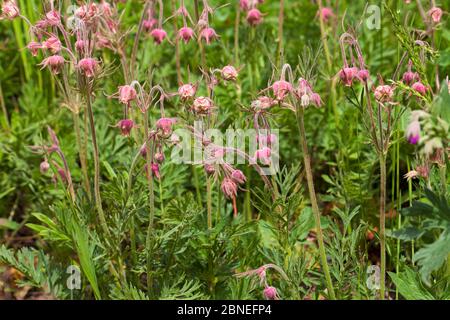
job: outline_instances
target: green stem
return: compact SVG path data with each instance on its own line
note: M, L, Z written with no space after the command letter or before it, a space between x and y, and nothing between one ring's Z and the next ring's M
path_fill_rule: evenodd
M206 178L207 186L206 185L207 193L207 221L208 229L212 229L212 193L211 178L209 177Z
M328 291L330 299L335 300L335 294L328 265L325 248L324 242L323 233L320 220L321 216L317 202L313 179L312 171L310 161L310 157L308 149L305 130L304 123L304 112L302 107L297 107L297 120L301 143L301 147L303 152L304 163L310 198L311 204L315 219L320 254L323 272L324 272L327 284Z
M280 5L279 9L278 26L278 37L277 39L278 43L278 47L276 60L277 64L276 65L281 67L282 63L282 57L284 53L283 50L284 50L283 45L283 35L284 15L284 0L279 1Z
M380 299L384 301L385 295L385 283L386 261L385 226L385 214L386 192L386 156L382 153L379 160L380 164L380 207L379 211L380 219L380 262L381 266L380 281Z
M83 182L88 198L91 199L91 190L88 171L87 165L87 161L86 146L82 141L81 137L80 124L79 113L72 112L76 136L77 145L79 150L79 156L81 167L83 178Z

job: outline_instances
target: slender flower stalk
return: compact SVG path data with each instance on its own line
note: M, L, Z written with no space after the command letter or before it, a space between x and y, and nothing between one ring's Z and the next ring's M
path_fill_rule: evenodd
M303 153L304 163L305 168L308 187L312 209L314 214L320 253L322 268L325 275L328 291L330 299L335 300L336 298L332 282L327 260L324 242L323 232L322 230L320 218L321 216L317 202L313 179L309 153L308 149L305 129L304 124L304 112L302 106L298 106L296 109L297 116L297 120L301 143L301 148Z
M283 60L284 50L283 36L284 16L284 0L280 0L279 2L279 6L278 29L278 37L277 39L278 43L278 47L276 60L277 62L277 66L280 66Z

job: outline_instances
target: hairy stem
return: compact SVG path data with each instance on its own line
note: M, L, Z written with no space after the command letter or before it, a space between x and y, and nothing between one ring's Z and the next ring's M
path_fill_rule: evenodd
M284 15L284 0L280 0L279 2L280 4L278 22L278 37L277 39L278 43L278 47L276 60L277 62L277 66L281 66L282 62L282 57L284 53L283 44L283 35Z
M310 198L311 203L313 212L314 213L320 254L323 272L324 272L327 284L328 291L330 299L335 300L335 294L328 265L325 248L324 242L323 233L320 220L321 216L317 202L313 179L312 171L310 161L310 157L308 149L305 131L304 122L304 112L302 107L297 107L297 120L301 143L301 147L303 152L304 163Z
M380 165L380 207L379 211L380 219L380 262L381 266L380 279L380 299L384 301L385 295L385 279L386 265L385 232L385 213L386 191L386 158L384 154L382 154L379 159Z

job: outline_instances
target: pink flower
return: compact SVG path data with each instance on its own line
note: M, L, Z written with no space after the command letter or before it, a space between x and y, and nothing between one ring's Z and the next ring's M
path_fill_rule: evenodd
M240 0L239 5L240 3L240 8L245 11L247 11L249 8L249 0Z
M167 32L162 29L158 28L157 29L153 29L150 34L153 38L155 43L159 45L159 43L160 45L167 36Z
M312 96L311 94L310 98L313 104L317 107L321 107L322 105L322 101L320 95L316 93L312 93Z
M7 18L7 19L12 20L19 16L20 14L20 12L15 0L8 0L4 2L2 6L2 15Z
M27 46L27 48L31 53L33 56L37 56L38 52L38 50L42 48L42 45L40 43L33 41L31 41Z
M242 171L240 170L234 170L231 174L231 178L235 183L240 184L244 184L246 182L246 178Z
M93 77L97 68L98 64L96 60L92 58L83 58L85 59L81 59L78 63L78 67L83 74L87 77Z
M75 43L75 48L79 53L80 51L80 53L84 51L86 47L86 41L82 40L77 40Z
M231 178L225 177L221 185L221 189L225 196L230 199L236 197L238 188L237 185Z
M136 99L137 95L137 93L135 89L131 86L129 85L119 86L119 101L124 104L128 104L132 101Z
M120 129L121 133L121 135L126 137L130 136L131 131L135 126L134 122L132 120L128 119L123 119L118 122L116 126Z
M441 19L443 12L441 11L443 10L438 7L432 7L427 13L428 15L434 23L439 23Z
M51 26L58 26L61 22L61 17L58 11L54 10L50 10L46 15L46 22Z
M180 98L184 100L187 99L194 97L196 93L196 88L194 85L190 84L185 84L181 86L180 86L178 90L178 95L179 93Z
M279 300L279 299L276 287L268 286L264 289L263 294L266 300Z
M43 174L47 173L50 167L50 165L46 158L45 160L40 163L40 172Z
M408 85L410 85L415 81L419 79L419 77L417 73L416 72L408 71L404 73L402 77L404 83Z
M201 96L197 98L196 98L193 103L193 111L199 114L209 114L213 106L213 104L212 100L206 97Z
M160 179L160 174L159 165L156 163L151 163L151 172L152 176L157 177L155 178ZM144 168L147 176L149 179L148 165L146 164L145 163Z
M264 110L269 108L276 104L276 102L272 98L265 96L261 96L257 98L257 100L252 101L251 106L253 108L256 110Z
M35 28L42 30L47 28L49 26L47 21L44 19L42 20L40 20L35 23Z
M200 38L205 40L206 43L210 45L211 41L217 38L218 38L218 36L213 28L207 27L203 29L202 30L200 34Z
M381 85L377 87L376 88L374 94L376 100L382 103L385 102L390 102L392 99L394 92L394 90L392 86L386 85Z
M357 77L361 82L366 83L369 78L370 74L368 70L366 69L360 69L357 74Z
M172 125L174 124L174 120L169 118L160 118L156 123L156 127L160 130L165 137L169 137L171 135L172 131Z
M210 175L214 174L216 170L215 169L214 165L210 164L205 164L204 166L205 172L209 175Z
M163 163L165 159L164 154L159 152L158 152L156 153L155 153L154 157L156 162L161 163Z
M53 54L55 54L61 51L61 43L59 39L54 36L52 36L43 42L43 48L50 50Z
M427 87L419 81L417 82L416 82L410 87L418 93L422 95L425 95L427 91Z
M420 133L421 129L420 122L417 120L413 120L408 126L406 131L406 135L407 139L410 144L416 144L419 142L420 138Z
M321 11L323 21L326 23L333 17L334 17L334 14L332 9L327 7L323 7ZM317 15L319 17L320 17L320 13L318 10Z
M149 19L144 20L143 25L144 29L148 32L152 31L154 29L158 22L157 20L153 18L149 18Z
M52 73L57 74L58 74L63 65L65 61L63 57L59 55L53 55L46 58L42 61L40 65L42 65L43 68L48 67L49 67Z
M280 80L273 83L272 88L274 94L277 100L283 100L287 94L291 92L293 88L292 89L292 85L288 82L284 80Z
M221 73L223 79L227 81L234 81L237 79L238 75L238 73L236 69L232 66L229 65L222 68Z
M256 160L259 160L262 164L267 165L269 165L271 162L271 149L267 147L263 147L263 148L258 150L255 152L255 156Z
M250 10L249 10L246 18L248 23L252 26L254 26L260 24L262 21L262 15L260 11L258 9L254 8Z
M179 29L178 34L179 39L182 39L186 44L193 38L194 34L194 32L192 28L188 27L183 27Z
M358 68L354 67L345 67L339 71L339 76L341 80L344 84L346 86L352 86L354 78L357 76L358 72Z

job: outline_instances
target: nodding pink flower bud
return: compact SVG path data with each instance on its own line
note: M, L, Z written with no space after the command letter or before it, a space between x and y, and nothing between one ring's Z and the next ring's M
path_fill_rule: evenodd
M61 17L58 11L54 10L50 10L46 15L46 20L49 26L58 26L61 22Z
M83 74L87 77L93 77L97 68L98 64L96 60L92 58L83 58L85 59L81 59L78 63L78 67Z
M152 163L151 165L151 169L153 176L154 176L158 179L160 179L160 174L159 165L156 163Z
M103 15L107 17L111 17L112 15L112 10L111 5L107 2L103 0L102 1L99 5L101 11Z
M150 32L154 29L158 22L157 20L153 18L149 18L149 19L144 20L143 25L144 29L148 32Z
M434 23L439 23L441 19L443 12L441 11L443 10L438 7L434 7L430 9L427 14L429 14L428 15Z
M267 165L269 165L271 162L271 149L267 147L263 147L263 148L258 150L255 152L255 156L256 160L259 160L262 164Z
M143 144L140 149L139 152L141 156L145 159L147 155L147 148L146 144Z
M322 101L320 95L316 93L312 93L310 97L311 100L313 104L317 107L321 107L322 105Z
M137 93L133 86L129 85L119 86L119 101L124 104L128 104L132 101L136 99L137 95Z
M206 97L201 96L197 98L196 98L193 103L193 111L199 114L208 114L211 112L213 105L213 101L210 99Z
M205 172L209 175L210 175L214 174L216 170L215 169L214 165L210 164L205 164L204 166Z
M276 287L268 286L264 289L263 293L266 300L277 300L279 299Z
M260 24L262 21L262 15L260 11L258 9L254 8L250 10L249 10L246 18L247 22L252 26L254 26Z
M196 88L194 85L190 84L185 84L181 86L180 86L178 90L178 93L181 99L185 100L186 99L192 98L195 96L196 92Z
M410 87L417 92L422 95L425 95L427 91L427 87L419 81L417 82L416 82Z
M408 71L404 73L402 77L404 83L408 85L410 85L419 78L417 73L416 72Z
M420 122L417 120L413 120L408 126L406 131L406 135L407 139L410 144L416 144L419 142L420 138L420 133L421 129Z
M358 72L358 68L354 67L346 67L342 69L341 69L339 73L339 76L341 80L344 84L346 86L352 86L354 78L357 76Z
M54 36L52 36L43 42L43 48L44 48L51 51L54 55L55 54L61 51L61 43L59 39Z
M163 153L157 152L159 153L155 153L154 157L156 162L161 163L163 163L165 159L165 157Z
M188 17L189 15L187 8L185 6L181 6L177 9L176 14L183 16Z
M188 27L183 27L179 29L178 34L178 38L183 40L186 44L193 38L194 34L194 32L192 28Z
M34 27L37 29L42 30L46 29L49 26L47 21L44 19L42 20L40 20L36 22Z
M63 168L58 168L57 171L58 175L59 175L62 182L62 183L66 184L68 181L67 176L65 170L61 169ZM56 183L57 180L56 175L55 177L54 175L53 179Z
M65 61L63 57L59 55L53 55L46 58L41 62L42 68L48 67L51 71L52 73L57 74L58 74L62 67Z
M153 29L150 34L153 38L155 43L159 45L159 43L160 45L163 41L167 36L167 34L165 30L158 28L154 29Z
M2 6L2 15L7 18L7 19L12 20L19 16L20 14L20 12L15 0L8 0L4 2Z
M31 53L33 56L37 56L39 49L43 48L41 47L43 46L39 43L34 41L31 41L27 46L27 48Z
M262 97L258 97L257 100L252 101L251 106L253 109L258 110L264 110L269 108L276 104L276 103L272 98L265 96L260 96Z
M245 11L247 11L249 8L249 0L240 0L239 5L240 3L240 8Z
M327 23L332 17L333 19L334 14L332 9L328 7L323 7L322 10L317 12L317 16L320 18L320 13L323 20L323 22Z
M280 80L273 83L272 88L274 94L277 100L283 100L286 96L286 95L292 91L292 85L288 82L284 80Z
M232 66L228 65L228 66L223 67L221 71L222 78L227 81L234 81L237 79L238 75L238 73L236 69Z
M225 177L223 181L222 180L221 189L222 191L227 198L231 199L236 197L238 188L237 185L231 178Z
M86 41L80 39L75 42L75 48L79 53L84 52L84 51L86 47Z
M235 183L240 184L244 184L246 181L247 180L245 176L241 170L234 170L231 174L231 178Z
M172 126L174 122L174 120L169 118L160 118L156 123L156 127L162 132L163 136L168 137L172 134Z
M357 74L357 77L361 82L366 83L369 78L370 74L368 70L366 69L360 69Z
M127 119L123 119L118 122L116 126L120 129L121 133L121 135L126 137L130 136L131 131L135 126L133 120Z
M46 158L45 160L40 163L40 172L43 174L47 173L50 167L50 165Z
M388 85L381 85L377 87L376 88L374 94L375 98L377 101L382 103L385 102L390 102L392 99L394 92L394 90L392 86Z
M209 27L205 27L201 32L200 34L200 38L204 40L208 44L210 44L212 40L213 40L219 37L218 36L214 29Z

